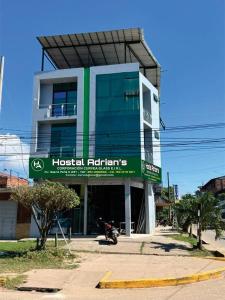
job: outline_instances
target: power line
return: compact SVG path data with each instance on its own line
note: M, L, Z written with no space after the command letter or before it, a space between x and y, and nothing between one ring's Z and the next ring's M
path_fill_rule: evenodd
M155 128L149 127L149 129L155 130L159 130L163 132L170 131L174 131L193 130L210 129L219 128L223 128L225 127L225 123L224 122L220 122L218 123L213 123L197 124L185 125L181 125L170 127L166 127L166 129L165 131L159 128ZM3 130L9 130L15 132L21 132L32 133L32 131L30 129L29 131L16 129L8 128L0 128L1 132ZM122 130L120 129L118 130L110 130L110 134L114 134L121 133ZM105 130L105 133L103 132L96 134L96 133L93 135L98 135L105 134L106 132ZM77 134L82 134L83 136L83 132L77 132ZM127 131L123 132L125 133L129 133L129 131ZM136 131L130 131L131 132L138 132Z

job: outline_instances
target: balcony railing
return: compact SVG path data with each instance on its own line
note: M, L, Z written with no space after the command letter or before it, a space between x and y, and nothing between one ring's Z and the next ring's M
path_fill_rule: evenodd
M144 109L143 110L143 116L144 120L150 124L152 123L152 118L151 114L148 110Z
M76 156L76 147L68 146L61 146L63 147L59 147L43 148L37 148L36 152L41 152L45 154L47 154L52 157L54 156L63 157L67 157Z
M77 114L77 105L73 103L65 103L63 104L53 104L46 106L40 106L40 108L47 108L47 117L59 117L68 116L72 116Z
M149 150L145 149L145 161L150 162L148 163L153 163L153 153Z

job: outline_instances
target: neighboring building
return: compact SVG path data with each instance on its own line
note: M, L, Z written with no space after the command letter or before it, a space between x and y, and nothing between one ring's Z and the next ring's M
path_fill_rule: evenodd
M13 238L19 239L24 237L28 237L30 235L30 231L31 215L30 211L19 204L15 202L10 200L11 191L13 187L24 185L28 185L28 181L22 178L3 173L0 173L0 239L15 239Z
M37 37L43 49L42 56L42 71L35 74L34 81L33 120L33 132L30 163L30 177L36 180L44 178L62 182L75 189L81 199L81 206L63 214L62 218L70 218L72 222L72 232L76 234L96 233L96 218L101 217L107 220L113 219L117 225L125 226L127 235L131 235L131 223L138 232L153 233L155 226L155 205L153 189L153 184L160 183L161 179L159 94L160 82L160 66L145 42L142 30L138 28L112 31ZM57 70L49 71L44 71L44 60L46 56ZM137 224L143 224L142 229L137 228Z
M214 178L208 181L205 185L201 186L201 191L208 192L209 192L213 193L216 197L218 194L225 193L225 176L221 176L221 177Z
M221 177L214 178L210 180L204 185L201 187L201 191L206 192L210 192L214 194L216 196L221 195L219 194L225 193L225 176L221 176ZM222 217L225 221L225 200L223 201L221 201L220 206L221 204L222 212Z

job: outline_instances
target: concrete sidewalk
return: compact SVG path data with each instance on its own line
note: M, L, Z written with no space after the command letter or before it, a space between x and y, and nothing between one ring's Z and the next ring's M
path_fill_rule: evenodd
M216 280L210 280L206 282L200 282L185 286L143 289L101 290L96 288L96 286L106 271L111 270L113 279L131 279L139 277L145 278L150 277L156 278L161 277L182 276L186 274L206 271L225 266L225 262L213 261L199 258L170 256L157 256L129 255L119 254L115 255L111 254L83 253L81 256L82 262L79 268L72 271L71 276L65 281L60 292L53 294L40 293L16 292L2 291L0 294L0 299L7 300L49 299L98 300L115 300L132 300L143 299L154 300L152 299L164 300L168 299L173 300L191 300L220 300L224 299L225 291L225 284L224 277ZM52 270L52 277L54 278L56 270ZM46 278L46 286L48 284L49 274ZM58 270L58 276L62 278L60 274L60 270ZM39 274L44 278L44 273Z
M98 300L135 300L140 299L157 300L186 300L225 300L225 282L224 278L195 283L189 285L158 288L130 289L120 289L116 290L112 289L102 290L96 288L97 285L107 271L112 271L111 279L161 278L170 277L176 277L199 273L220 268L225 266L225 261L217 261L194 257L191 257L189 252L190 246L186 243L174 240L169 237L172 232L164 227L153 236L139 235L135 235L130 238L121 236L117 245L106 243L103 236L84 238L77 238L73 239L70 245L73 250L79 251L80 261L79 268L71 270L37 270L30 272L26 286L41 284L42 287L46 286L57 287L57 282L62 290L56 294L51 294L32 292L22 292L0 291L0 299L7 300L49 299Z
M131 237L121 236L118 239L118 245L113 245L111 241L106 241L104 236L93 237L83 238L78 238L72 239L70 245L70 249L74 251L81 252L105 253L124 254L140 254L163 255L182 255L186 256L190 255L189 249L191 249L189 243L173 240L175 239L170 238L171 233L173 234L177 232L171 232L171 230L162 228L164 230L159 230L155 235L133 234Z
M221 240L215 240L211 231L209 232L212 234L208 234L208 231L203 231L202 234L202 238L205 243L203 246L208 250L211 251L217 251L221 256L225 256L225 250L224 241L223 244L219 241ZM197 226L193 226L193 234L197 236Z

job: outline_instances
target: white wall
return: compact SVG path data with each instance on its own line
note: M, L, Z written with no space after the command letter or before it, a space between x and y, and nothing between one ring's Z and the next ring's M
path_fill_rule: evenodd
M145 157L144 154L144 136L143 132L144 128L144 124L146 124L153 129L152 132L153 154L153 164L157 166L161 167L161 163L160 144L160 139L159 140L155 138L155 131L158 131L160 137L160 126L159 105L159 100L157 103L153 98L153 94L155 94L158 98L158 90L151 84L152 83L140 73L140 87L139 85L140 90L140 98L141 104L140 102L141 112L141 130L142 134L141 135L142 155L142 157L143 161ZM143 83L151 92L151 106L152 124L147 123L143 118Z
M51 140L51 125L47 123L39 123L38 128L38 136L37 147L39 151L43 151L47 150L47 152L50 148Z
M82 145L83 123L83 75L84 71L83 68L73 68L71 69L63 69L51 71L44 72L40 72L36 73L34 77L33 92L33 110L32 133L32 140L33 142L30 149L32 156L38 156L38 153L34 155L37 147L37 140L36 138L38 134L38 122L42 121L41 122L49 125L48 127L44 128L49 132L50 124L54 122L77 122L77 132L78 134L77 139L78 141L76 150L77 156L82 156L82 152L83 148ZM44 108L40 109L39 106L48 105L52 103L53 91L53 83L71 82L76 80L77 84L77 116L49 117L48 112L48 108ZM43 156L43 152L41 155Z
M52 83L50 84L40 84L40 99L39 103L40 107L44 106L46 107L50 105L51 103L52 105L53 89L53 85Z

